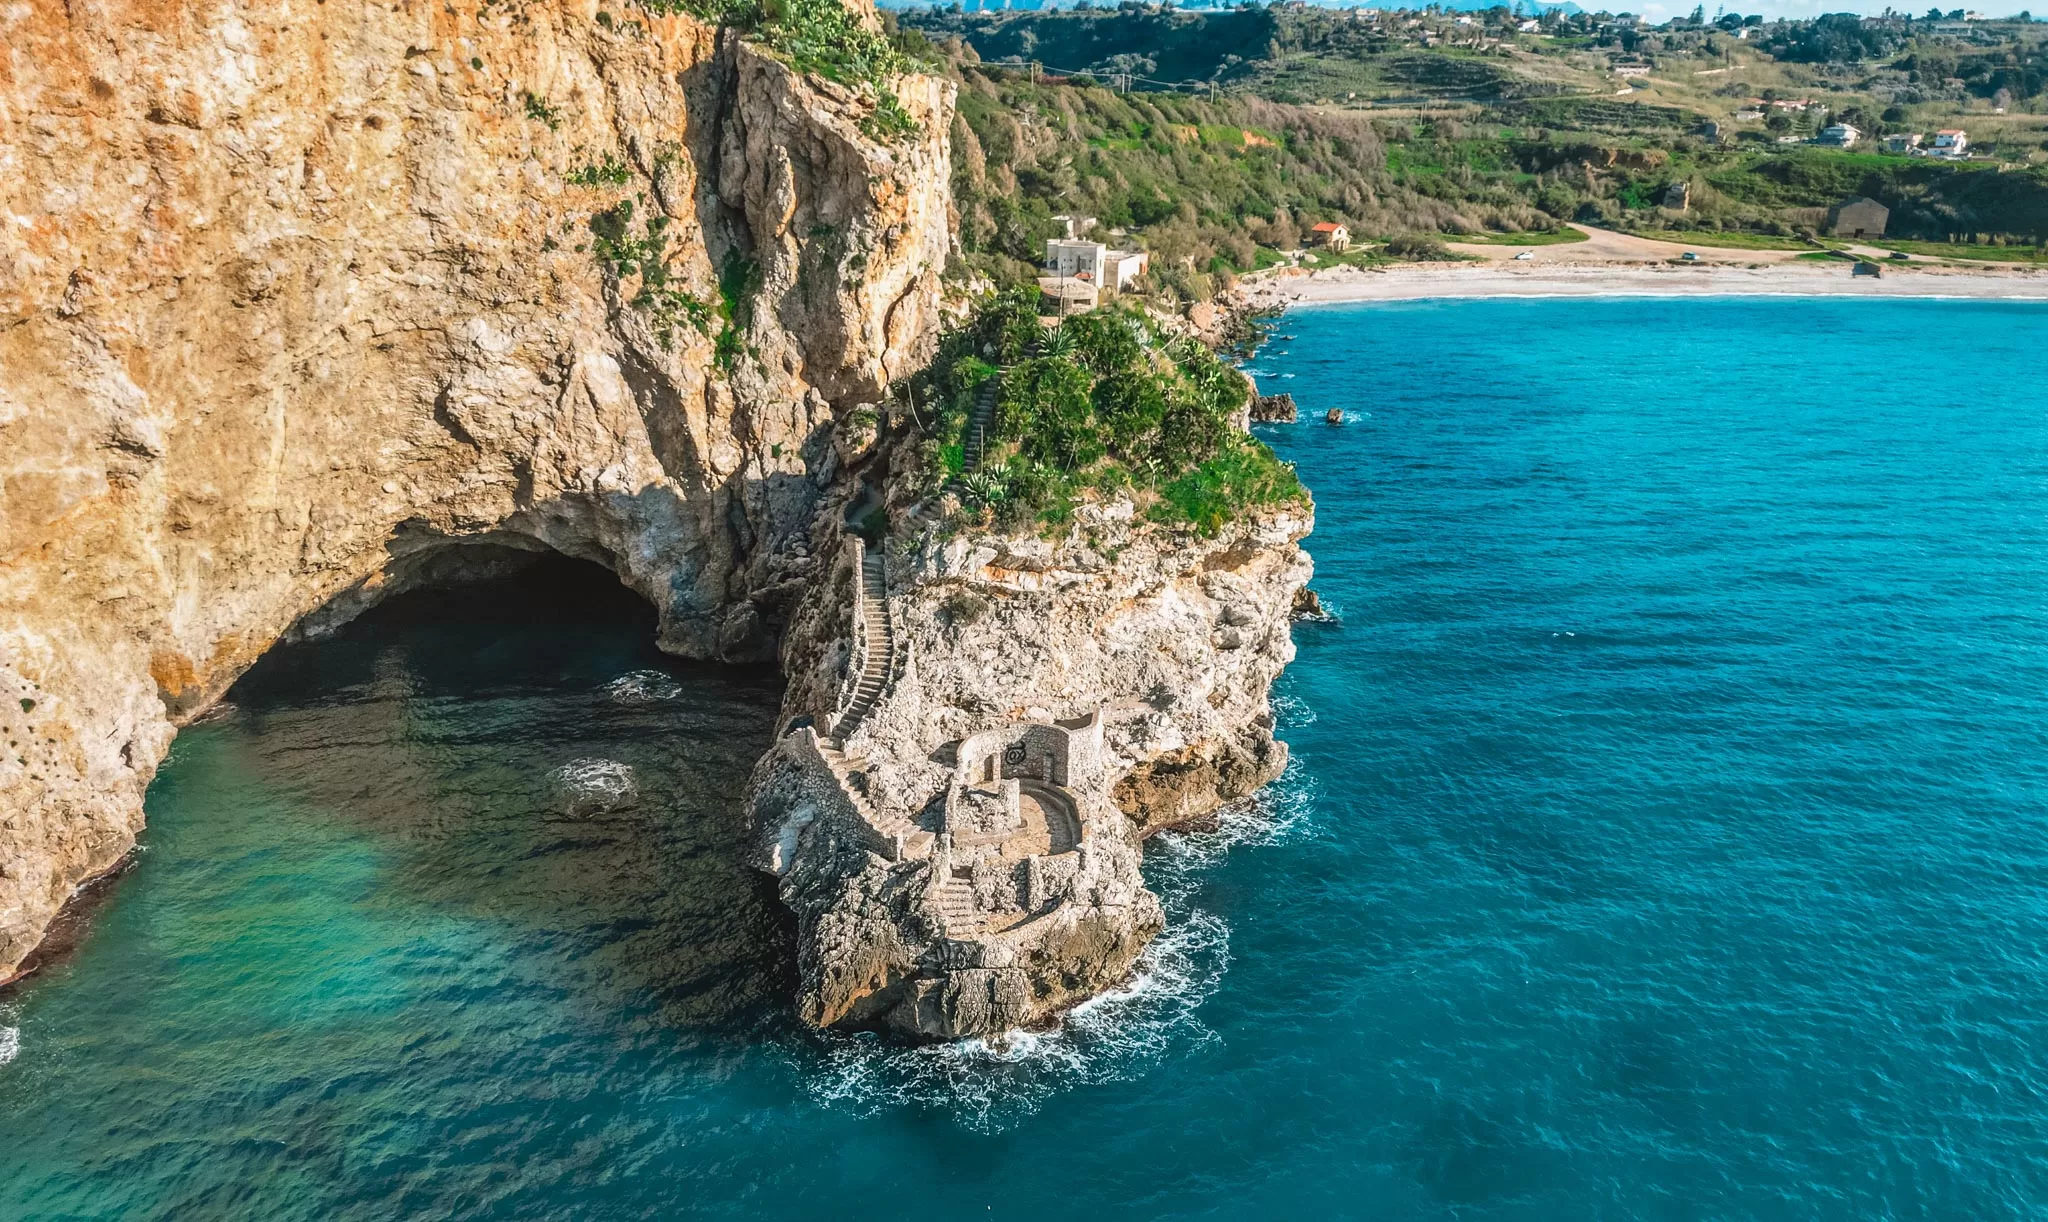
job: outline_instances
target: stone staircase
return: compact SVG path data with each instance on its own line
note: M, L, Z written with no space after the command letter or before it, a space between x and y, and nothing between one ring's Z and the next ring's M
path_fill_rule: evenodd
M977 389L975 401L967 423L963 441L962 475L975 473L979 469L985 452L987 435L992 423L998 396L1001 373L984 380Z
M956 878L948 878L935 889L933 896L933 909L939 917L944 931L950 936L958 937L976 931L985 924L983 916L975 906L972 882Z
M898 647L888 609L886 582L882 555L863 552L860 563L860 596L857 608L864 636L863 660L851 697L835 724L830 746L842 749L848 738L879 701L894 675Z
M917 826L908 816L898 813L883 814L875 809L852 782L852 778L865 762L864 756L847 754L840 743L820 740L817 752L835 776L840 780L842 789L864 821L898 846L897 861L928 856L935 839L932 833Z

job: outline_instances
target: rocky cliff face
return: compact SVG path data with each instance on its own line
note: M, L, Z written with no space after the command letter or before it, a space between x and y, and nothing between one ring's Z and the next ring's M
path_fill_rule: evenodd
M1143 834L1197 818L1279 775L1286 748L1273 739L1268 689L1293 654L1290 612L1312 569L1298 542L1313 526L1307 506L1239 521L1212 539L1134 521L1128 501L1081 508L1067 537L946 535L919 522L913 479L887 474L892 455L885 444L859 471L887 491L894 532L866 562L881 573L882 616L865 607L853 550L805 597L785 642L785 734L757 769L751 793L763 863L782 877L782 896L799 917L800 1008L810 1021L949 1038L1045 1024L1067 1007L1123 980L1163 917L1137 872ZM895 657L870 709L858 697L876 629L855 624L885 622Z
M0 9L0 745L0 980L23 959L70 890L126 853L141 823L142 793L175 732L281 636L330 627L393 591L486 562L495 548L550 547L604 564L661 609L663 645L697 657L765 657L793 601L820 569L809 537L821 495L840 476L832 426L921 359L949 246L949 85L913 76L896 89L921 134L891 145L862 134L870 103L683 17L600 16L591 0L332 2L328 0L108 0ZM590 219L603 212L643 265L656 242L669 286L714 309L698 321L648 302L641 265L598 248ZM720 358L721 311L736 330Z

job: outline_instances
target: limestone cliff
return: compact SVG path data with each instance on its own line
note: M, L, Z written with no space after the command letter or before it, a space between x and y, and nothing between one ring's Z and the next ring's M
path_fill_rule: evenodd
M895 88L918 133L892 144L862 134L873 103L857 91L803 79L768 54L684 17L601 13L593 0L101 0L0 7L0 744L0 980L25 956L70 890L126 853L141 823L143 792L179 723L204 707L277 639L334 625L385 595L488 556L455 541L556 550L601 562L660 608L663 645L691 656L766 657L793 601L819 569L809 537L820 497L839 475L832 426L917 362L933 325L948 242L950 85L910 76ZM675 295L649 301L650 257ZM614 221L608 250L591 227L601 213Z
M1291 609L1312 567L1298 542L1313 526L1306 504L1234 522L1213 539L1134 520L1128 500L1081 507L1064 538L946 533L921 520L908 440L873 447L857 474L885 490L893 543L851 548L801 604L785 643L784 735L757 769L751 793L763 864L781 876L783 897L799 918L800 1009L810 1021L949 1038L1045 1024L1067 1007L1123 980L1163 917L1138 872L1142 834L1194 819L1274 778L1285 763L1285 746L1273 740L1268 688L1292 656Z

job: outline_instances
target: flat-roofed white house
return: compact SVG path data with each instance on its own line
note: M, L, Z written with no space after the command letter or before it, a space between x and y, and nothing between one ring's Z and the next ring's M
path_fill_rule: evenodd
M1094 284L1104 295L1125 292L1149 270L1149 252L1112 251L1104 243L1074 238L1047 239L1044 269L1051 276Z
M1852 125L1844 123L1838 123L1827 126L1820 131L1816 139L1819 144L1845 148L1854 145L1861 135L1861 131Z

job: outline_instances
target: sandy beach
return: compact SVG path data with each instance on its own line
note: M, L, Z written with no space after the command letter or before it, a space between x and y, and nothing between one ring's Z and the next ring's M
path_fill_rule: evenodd
M1367 269L1350 267L1277 269L1240 281L1240 291L1254 308L1351 302L1478 297L1817 295L2048 300L2048 269L2003 264L1963 265L1921 257L1884 261L1882 276L1853 276L1850 261L1823 262L1796 258L1800 251L1769 251L1691 246L1584 228L1585 242L1533 247L1451 243L1451 249L1484 262L1413 264ZM1687 251L1697 254L1697 262L1676 262ZM1525 250L1532 256L1525 261L1514 257Z

